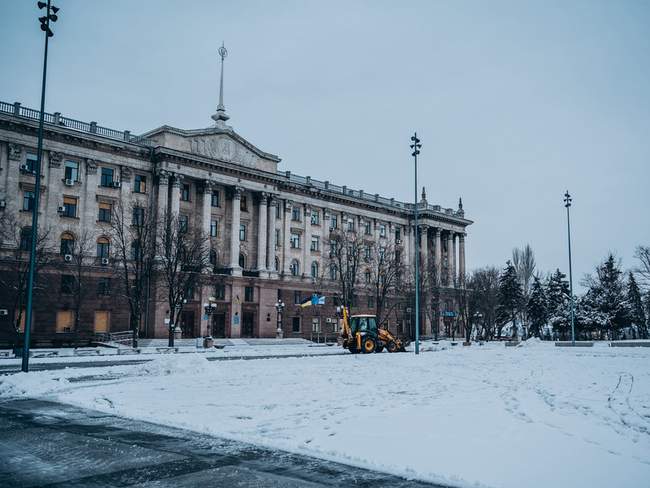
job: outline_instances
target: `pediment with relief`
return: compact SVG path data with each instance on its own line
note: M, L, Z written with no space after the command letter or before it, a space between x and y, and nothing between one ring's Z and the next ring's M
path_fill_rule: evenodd
M239 164L251 167L259 167L262 162L261 158L246 148L241 144L224 135L208 135L206 136L195 136L190 139L190 151L196 154Z

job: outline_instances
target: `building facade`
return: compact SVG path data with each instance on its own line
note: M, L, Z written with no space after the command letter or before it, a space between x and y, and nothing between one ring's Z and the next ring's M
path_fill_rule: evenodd
M406 266L412 266L415 258L414 205L279 169L280 158L256 148L225 123L228 119L221 99L212 127L189 131L165 125L139 136L67 118L58 113L46 114L38 229L45 229L56 266L42 272L35 302L33 333L76 333L71 316L72 300L65 282L68 243L83 234L92 236L90 278L77 327L87 333L128 330L129 310L123 298L111 293L112 247L108 225L117 202L136 202L161 217L167 213L179 216L179 221L210 236L211 258L220 265L214 270L224 277L219 286L205 285L194 291L183 308L181 326L184 338L211 334L217 337L275 337L278 319L275 304L279 298L285 303L282 325L285 337L332 338L337 329L332 299L337 283L327 281L327 247L332 229L360 233L379 245L400 245ZM26 248L25 235L30 226L35 183L38 112L19 105L0 102L0 212L14 220L18 238L5 237L1 247L5 271L17 245ZM464 285L466 228L473 222L465 218L461 202L456 210L428 204L424 193L419 208L421 260L434 263L444 290ZM141 334L150 337L167 337L169 312L162 294L153 291L149 299ZM8 331L20 308L9 289L0 292L0 309L7 311L0 318L1 329ZM303 308L297 305L313 293L317 276L325 276L326 306ZM398 332L408 335L405 313L396 311L391 322ZM427 336L437 326L444 335L444 326L423 318L422 333ZM216 311L208 317L203 309L208 297L216 298ZM359 310L370 311L365 303L359 303ZM445 301L440 309L454 308Z

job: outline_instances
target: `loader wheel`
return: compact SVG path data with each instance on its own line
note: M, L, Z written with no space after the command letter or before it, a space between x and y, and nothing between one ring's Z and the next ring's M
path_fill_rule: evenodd
M362 349L363 353L374 353L376 349L376 341L371 337L365 337L362 342Z
M392 353L397 352L398 348L396 343L394 341L390 341L387 345L387 349L389 353Z

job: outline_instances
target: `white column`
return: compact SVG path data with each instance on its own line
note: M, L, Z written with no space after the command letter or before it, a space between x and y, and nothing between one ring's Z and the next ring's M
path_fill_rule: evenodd
M457 284L458 275L457 272L457 256L458 254L456 249L457 239L457 235L454 231L454 233L452 233L453 237L453 248L452 246L453 255L452 253L453 259L452 263L453 269L453 280L454 278L453 284L454 288Z
M305 276L310 276L311 266L311 254L310 250L311 242L311 210L309 206L305 204L304 211L304 225L303 248L303 262L301 266L301 273Z
M442 264L441 240L441 228L437 227L435 230L435 255L436 277L438 285L442 282L441 270L442 270L441 262Z
M257 262L257 268L259 271L263 271L267 269L266 260L267 238L267 208L268 196L266 193L262 193L260 197L259 210L258 235Z
M180 189L182 181L182 175L175 174L171 189L171 206L170 213L177 218L180 210Z
M241 275L241 269L239 266L239 257L240 243L239 239L241 203L241 188L235 186L232 201L232 206L231 210L232 212L230 254L230 266L231 266L233 275Z
M465 288L465 238L466 234L464 232L459 234L459 271L461 280L460 281L461 287Z
M420 225L421 239L421 253L422 257L421 262L423 272L426 273L428 269L428 257L429 253L428 246L428 225Z
M292 202L286 199L284 207L284 213L283 215L284 219L283 242L283 273L288 276L290 273L291 256L290 255L290 232L291 220Z
M169 183L169 173L161 171L158 176L158 201L157 205L158 219L160 220L165 217L168 207Z
M275 264L276 232L275 233L276 225L275 226L276 218L276 208L279 203L277 198L272 198L269 203L268 208L268 235L267 242L268 246L267 255L267 268L269 272L275 272Z
M202 231L205 236L210 236L211 218L211 202L212 186L209 181L204 181L203 194L202 217Z
M449 231L447 237L447 245L448 279L448 286L453 288L454 284L455 275L454 277L455 270L454 257L454 244L453 231Z

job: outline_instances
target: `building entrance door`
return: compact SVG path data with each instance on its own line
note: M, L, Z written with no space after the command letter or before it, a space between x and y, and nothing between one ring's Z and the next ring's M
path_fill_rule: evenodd
M225 313L218 313L213 315L212 324L212 336L216 338L226 338L225 321Z
M182 338L195 338L195 315L194 311L183 311L181 314L181 322Z
M243 312L243 320L241 333L241 337L253 337L254 329L254 319L255 315L251 312Z

